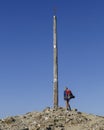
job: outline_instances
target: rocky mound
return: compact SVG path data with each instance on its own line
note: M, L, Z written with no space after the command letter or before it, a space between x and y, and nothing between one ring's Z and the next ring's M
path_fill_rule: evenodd
M9 117L5 119L1 119L0 122L0 130L104 130L104 117L88 114L83 113L76 111L78 110L67 111L63 108L59 107L61 108L55 109L47 108L41 112L31 112L24 115L19 116Z

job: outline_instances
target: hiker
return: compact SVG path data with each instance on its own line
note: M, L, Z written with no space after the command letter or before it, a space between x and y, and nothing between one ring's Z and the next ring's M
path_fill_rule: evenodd
M72 90L70 90L66 87L64 91L64 99L66 103L66 108L67 110L71 110L70 104L69 103L70 99L75 98L75 96L73 96L72 92L70 91Z

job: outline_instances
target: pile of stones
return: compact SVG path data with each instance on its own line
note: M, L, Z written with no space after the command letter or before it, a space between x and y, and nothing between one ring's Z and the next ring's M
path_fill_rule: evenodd
M9 117L5 119L1 119L0 122L0 130L104 130L104 117L88 114L80 112L75 109L71 111L66 111L66 109L61 107L60 107L56 109L50 108L48 107L41 112L31 112L27 113L24 115L19 116Z

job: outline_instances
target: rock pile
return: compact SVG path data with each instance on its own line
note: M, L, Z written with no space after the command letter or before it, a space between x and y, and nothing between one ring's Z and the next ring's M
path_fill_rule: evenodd
M47 108L41 112L31 112L24 115L19 116L9 117L5 119L1 119L0 122L0 130L104 130L104 117L102 117L94 115L82 113L77 111L76 109L71 111L66 111L63 107L62 109L61 107L57 109Z

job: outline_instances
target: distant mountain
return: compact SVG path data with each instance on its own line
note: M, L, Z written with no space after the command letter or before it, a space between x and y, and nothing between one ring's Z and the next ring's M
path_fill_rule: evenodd
M104 130L104 117L94 115L90 114L83 113L78 111L75 109L71 111L66 111L65 108L60 107L56 109L51 108L47 108L45 109L41 112L31 112L27 113L24 115L17 116L11 117L9 117L5 119L1 119L0 122L0 130Z

